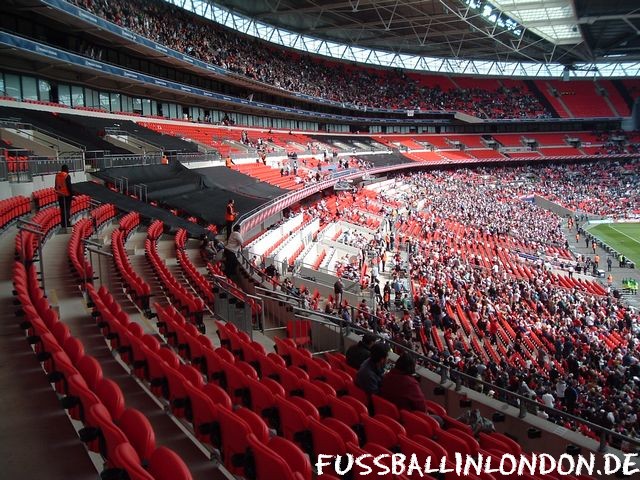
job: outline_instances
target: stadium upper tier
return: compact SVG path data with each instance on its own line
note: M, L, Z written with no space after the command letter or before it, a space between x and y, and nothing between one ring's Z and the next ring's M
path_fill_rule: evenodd
M520 80L428 75L364 67L307 56L272 46L258 40L247 37L164 2L143 0L99 2L87 0L72 0L71 2L107 20L181 53L220 67L258 82L326 103L330 102L346 108L461 112L484 119L523 119L561 117L571 118L628 116L633 98L640 82L634 80L620 81L575 81L569 82ZM100 47L92 50L95 56L100 57Z

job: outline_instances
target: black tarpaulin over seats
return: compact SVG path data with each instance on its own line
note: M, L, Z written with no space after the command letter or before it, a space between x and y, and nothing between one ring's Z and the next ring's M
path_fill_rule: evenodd
M96 172L93 175L107 182L116 183L118 178L125 177L128 181L130 193L134 191L134 185L146 185L146 190L149 200L157 200L162 201L166 198L200 190L205 188L204 177L176 162L172 162L168 165L155 165L111 168Z
M217 188L247 196L254 197L261 199L271 199L280 196L288 191L258 180L255 178L223 166L213 167L197 169L195 171L204 176L204 181L206 186L212 188Z
M227 203L230 199L234 199L236 208L240 215L249 211L267 202L267 199L260 199L241 195L237 193L224 190L217 188L207 188L207 189L176 196L163 200L166 204L184 211L191 215L201 218L208 223L213 223L221 227L225 222L224 218Z
M104 181L115 183L118 177L128 178L130 193L135 193L134 185L143 184L147 186L147 199L157 201L166 206L179 209L189 215L203 219L205 222L223 225L226 206L229 199L233 198L236 204L236 209L240 215L257 207L287 191L259 181L252 177L224 167L214 167L195 170L190 170L176 162L169 165L156 165L136 167L119 167L97 172L94 175Z
M169 230L175 232L178 228L182 228L186 229L189 235L193 237L199 238L205 233L205 229L201 226L188 221L173 214L166 209L158 208L125 195L120 194L93 182L81 182L73 185L74 191L80 194L85 194L102 203L112 203L125 212L138 211L142 217L148 220L158 219L162 221Z
M399 153L393 152L394 153L382 154L376 154L372 155L360 156L356 155L356 157L360 158L372 164L376 167L380 167L384 166L401 164L405 163L409 163L412 161Z

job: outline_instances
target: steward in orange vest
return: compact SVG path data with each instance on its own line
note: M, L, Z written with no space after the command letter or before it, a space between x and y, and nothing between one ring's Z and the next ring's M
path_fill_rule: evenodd
M57 196L60 210L61 228L65 229L71 226L70 221L72 197L73 195L70 176L68 172L68 167L66 164L61 167L61 171L56 174L54 184L54 190Z
M227 240L228 240L232 230L233 223L236 219L237 213L235 209L234 200L230 199L226 207L225 220L226 224L227 236Z

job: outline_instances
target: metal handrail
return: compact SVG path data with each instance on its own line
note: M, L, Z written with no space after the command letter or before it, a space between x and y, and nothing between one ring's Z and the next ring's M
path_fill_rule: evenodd
M41 225L19 218L17 224L18 230L22 231L26 231L39 236L38 247L38 254L40 266L40 270L42 286L42 292L46 295L45 275L43 254L42 253L42 241L45 233L42 229ZM21 257L24 258L25 253L24 250L24 242L23 240L22 245Z
M163 151L164 149L161 145L157 144L150 140L137 136L135 133L124 130L118 127L108 127L110 126L104 128L105 134L108 135L121 135L134 138L133 139L157 148L159 151Z
M48 131L38 127L32 124L18 121L13 121L5 119L1 119L0 123L3 127L10 128L14 128L18 130L32 130L41 133L50 137L58 141L59 142L63 142L78 148L83 152L86 150L86 146L62 136Z

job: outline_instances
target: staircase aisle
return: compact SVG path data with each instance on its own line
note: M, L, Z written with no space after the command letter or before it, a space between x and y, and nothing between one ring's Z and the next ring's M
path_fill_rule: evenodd
M1 305L0 326L0 409L3 413L0 422L0 468L3 478L22 479L45 478L49 480L96 480L98 473L66 414L41 367L18 326L20 320L13 314L18 307L13 304L11 275L16 227L11 227L0 235L0 299Z
M46 243L44 251L47 291L52 305L58 305L60 317L68 326L72 334L83 342L85 349L85 353L93 356L100 362L104 376L118 383L124 394L127 407L138 409L147 416L155 432L157 444L173 449L185 462L191 470L194 480L213 480L225 478L214 462L189 439L177 424L165 413L163 408L145 392L133 377L128 374L112 353L91 316L68 263L67 246L69 235L55 235ZM140 321L145 332L153 329L153 322L141 316L132 316L131 320Z

